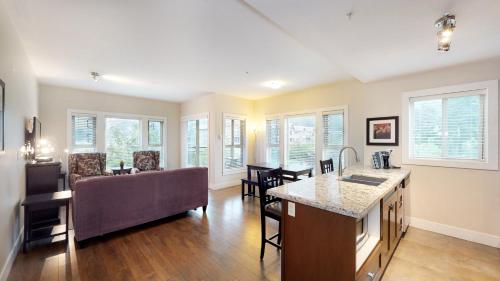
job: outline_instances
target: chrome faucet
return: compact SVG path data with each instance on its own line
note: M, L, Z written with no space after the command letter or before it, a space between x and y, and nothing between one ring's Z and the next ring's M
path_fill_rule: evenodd
M342 177L343 170L342 165L342 154L345 149L350 149L354 151L355 155L356 162L359 162L359 160L357 152L354 147L349 146L345 146L340 150L339 154L339 158L338 173L339 178Z

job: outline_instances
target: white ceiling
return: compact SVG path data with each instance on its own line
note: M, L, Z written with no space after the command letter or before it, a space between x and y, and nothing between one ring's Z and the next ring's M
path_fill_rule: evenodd
M44 83L174 101L184 101L206 93L224 93L253 99L342 79L355 78L364 82L492 57L500 55L500 0L468 0L446 1L424 0L336 0L240 0L141 0L3 0L20 35L39 80ZM452 50L447 53L437 53L434 23L446 10L457 15L457 28L452 40ZM281 80L287 82L281 90L274 90L263 87L262 83L271 80ZM105 78L96 83L90 79L89 71L104 73ZM354 12L350 20L345 14L350 11Z

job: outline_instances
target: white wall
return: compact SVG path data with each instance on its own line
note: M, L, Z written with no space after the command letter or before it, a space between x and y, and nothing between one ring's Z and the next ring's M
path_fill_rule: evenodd
M255 106L255 118L262 121L265 115L347 104L349 108L349 143L364 152L364 162L369 164L371 155L374 151L394 149L393 159L395 164L401 163L401 138L399 147L365 146L366 118L397 115L401 115L401 92L496 79L500 79L500 58L492 60L458 66L376 82L363 84L357 81L347 81L314 87L307 89L256 101ZM500 247L500 171L474 170L420 166L408 166L412 171L412 189L411 194L412 216L415 217L414 224L421 227L450 234L458 233L464 238Z
M179 144L179 128L180 104L162 101L124 96L110 94L48 85L40 85L40 119L42 123L42 127L43 137L49 139L54 143L59 156L66 162L65 157L63 153L64 149L70 147L67 143L67 117L68 109L75 109L116 113L122 113L163 117L167 118L167 168L178 168L180 163Z
M25 120L38 114L38 92L36 79L21 42L5 10L3 1L0 1L0 78L6 83L5 112L5 141L6 149L5 154L0 155L0 238L0 280L6 280L16 253L23 223L20 203L25 195L25 175L24 160L18 156L18 151L24 143L24 136Z
M253 101L226 95L218 94L210 94L190 101L186 102L181 105L181 116L203 113L209 113L209 147L210 154L209 159L209 176L210 188L217 189L232 186L239 184L241 178L245 176L245 173L228 175L223 175L222 146L223 146L222 139L223 129L222 122L223 114L228 113L247 116L247 145L248 153L247 162L250 163L254 162L254 137L252 129L254 123L253 114Z

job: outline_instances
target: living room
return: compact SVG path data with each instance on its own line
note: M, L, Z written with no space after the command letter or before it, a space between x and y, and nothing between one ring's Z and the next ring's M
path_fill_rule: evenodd
M500 4L494 0L468 1L382 1L377 4L366 1L211 1L131 2L0 0L0 78L2 89L0 104L0 187L3 195L0 201L0 280L438 280L500 280L500 173L498 169L498 90L500 75ZM55 224L36 222L42 215L65 227L55 234ZM39 239L35 236L45 231L49 238Z

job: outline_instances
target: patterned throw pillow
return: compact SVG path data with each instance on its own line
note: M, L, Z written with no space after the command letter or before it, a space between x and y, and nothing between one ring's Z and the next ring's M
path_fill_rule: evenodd
M137 168L141 171L145 171L152 170L156 169L156 164L153 158L148 155L137 155L136 164Z
M91 159L80 159L77 164L78 166L78 174L84 177L93 176L98 176L102 175L99 160L94 158L89 158Z

